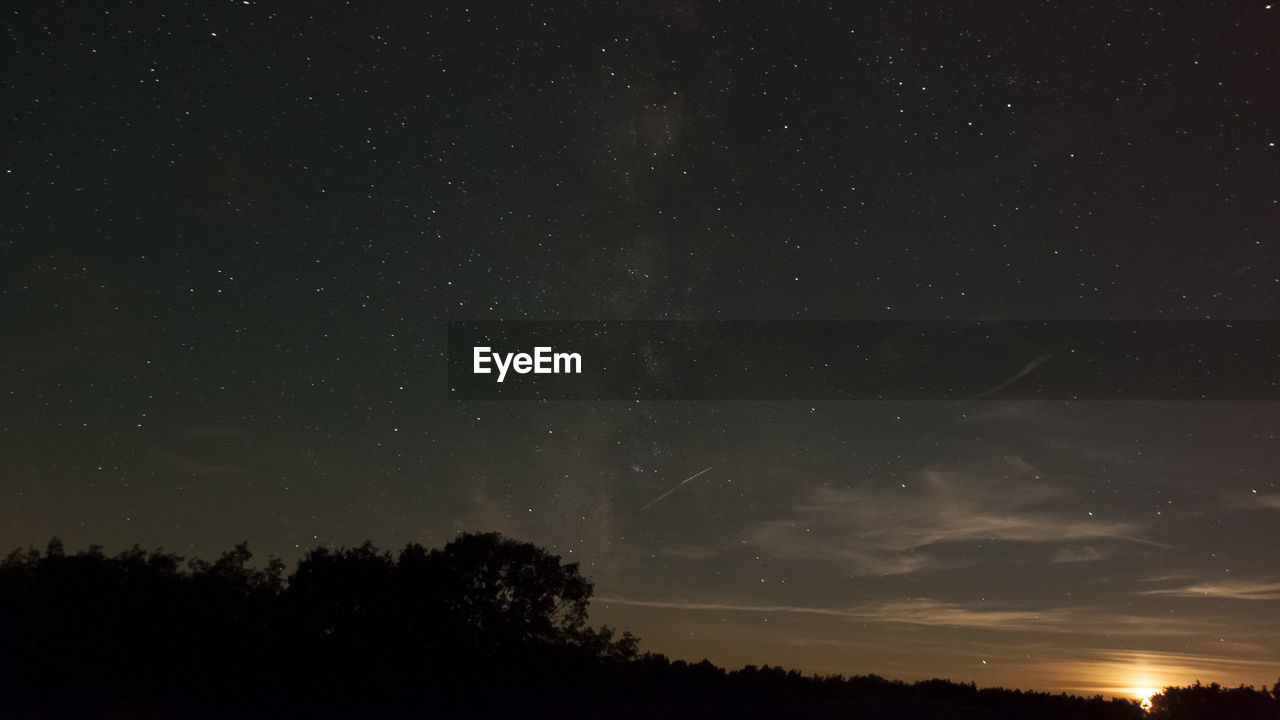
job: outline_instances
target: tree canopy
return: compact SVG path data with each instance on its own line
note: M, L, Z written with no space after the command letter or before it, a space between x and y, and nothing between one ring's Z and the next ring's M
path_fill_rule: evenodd
M271 557L259 568L243 542L211 562L135 547L109 557L98 546L70 555L56 538L44 550L14 551L0 565L0 716L359 717L538 717L695 718L726 717L1059 718L1139 720L1144 714L1134 701L1076 698L932 680L910 685L877 677L811 677L768 665L728 672L705 661L694 664L640 652L632 634L587 626L592 585L575 563L566 564L544 549L494 533L462 534L439 550L411 543L394 555L367 542L359 546L310 550L286 579L284 563ZM1280 718L1280 692L1200 686L1168 689L1153 699L1152 718Z

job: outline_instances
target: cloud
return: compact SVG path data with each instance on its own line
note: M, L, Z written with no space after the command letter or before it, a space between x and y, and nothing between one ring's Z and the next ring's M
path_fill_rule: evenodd
M1240 683L1248 683L1261 679L1265 682L1274 675L1275 665L1273 660L1216 657L1212 655L1138 650L1093 650L1087 660L1065 660L1037 664L1037 674L1054 679L1069 689L1139 697L1168 686L1186 686L1202 679L1218 681L1228 686Z
M1157 637L1201 635L1201 627L1190 620L1119 614L1088 607L1029 609L1015 609L990 606L975 607L925 598L916 598L860 605L847 608L676 600L644 600L619 597L598 597L596 603L700 612L745 613L758 615L781 614L838 618L853 622L905 624L918 626L975 629L988 631L1061 633L1110 635L1122 633L1129 637Z
M1280 493L1268 493L1260 494L1254 491L1243 497L1236 495L1225 499L1228 507L1239 509L1280 509Z
M917 625L974 628L993 630L1033 630L1062 632L1073 619L1073 613L1066 610L1029 611L1025 610L977 609L957 604L928 599L911 599L882 604L864 609L863 616L869 619Z
M857 610L861 619L923 626L979 629L993 631L1029 631L1059 633L1164 637L1197 635L1201 625L1175 618L1151 617L1110 612L1094 607L1070 607L1027 609L1013 609L985 604L976 607L924 598L917 598L865 606Z
M777 558L849 559L861 573L876 575L904 574L939 566L939 559L929 551L947 543L1000 541L1038 544L1079 543L1089 541L1119 541L1157 545L1140 537L1138 525L1090 516L1086 507L1077 503L1069 490L1040 481L1034 469L1016 460L1008 460L1003 467L980 473L933 468L924 470L918 480L884 487L855 486L842 489L820 484L807 488L785 518L754 522L745 531L746 540ZM1066 547L1056 553L1055 562L1084 562L1103 558L1103 552L1087 547Z
M1112 554L1104 549L1090 546L1067 546L1058 550L1050 561L1054 563L1073 563L1098 561Z
M1233 599L1240 600L1280 600L1280 582L1223 581L1189 585L1177 588L1158 589L1140 592L1138 595L1155 596Z
M643 600L615 597L596 597L592 603L607 605L613 604L629 606L690 611L737 612L759 614L790 614L813 615L857 619L863 617L853 611L830 608L782 605L755 605L735 603L683 601Z

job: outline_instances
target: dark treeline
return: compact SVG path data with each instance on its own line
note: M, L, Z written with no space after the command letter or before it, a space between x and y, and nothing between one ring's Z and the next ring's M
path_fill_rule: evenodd
M243 543L211 563L135 547L112 558L96 547L69 555L55 538L45 550L14 551L0 566L0 713L5 717L194 717L847 718L1142 718L1144 712L1132 701L990 689L938 680L907 684L872 676L823 678L766 666L728 672L705 661L693 664L639 652L636 637L586 625L592 584L572 565L534 546L491 533L462 535L440 550L410 544L395 556L372 546L311 550L286 579L284 563L272 558L261 569L249 566L252 555ZM1163 718L1280 718L1280 699L1265 691L1199 686L1166 690L1151 713Z

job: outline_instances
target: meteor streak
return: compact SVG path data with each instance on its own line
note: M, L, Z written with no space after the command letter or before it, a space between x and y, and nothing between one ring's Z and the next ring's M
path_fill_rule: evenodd
M1040 356L1025 365L1021 371L997 385L977 394L963 399L962 402L977 400L1002 390L1023 377L1031 373L1039 366L1045 362L1053 358L1056 353L1068 346L1064 345L1051 352Z
M689 482L713 468L710 466L687 478L675 486L641 508L639 512L643 512L669 496Z

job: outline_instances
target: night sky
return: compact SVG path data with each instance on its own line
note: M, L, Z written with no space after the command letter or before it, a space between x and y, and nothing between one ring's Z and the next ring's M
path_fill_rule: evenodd
M240 541L291 562L316 545L440 546L461 531L498 530L579 562L596 585L591 619L635 631L646 650L734 667L766 663L815 671L1135 696L1170 683L1273 684L1280 675L1280 404L1272 402L470 402L449 400L444 366L448 320L1280 320L1280 12L1265 2L1115 3L818 4L659 2L467 5L436 3L16 3L3 10L0 69L0 549L38 545L59 534L70 548L146 546L209 559Z

